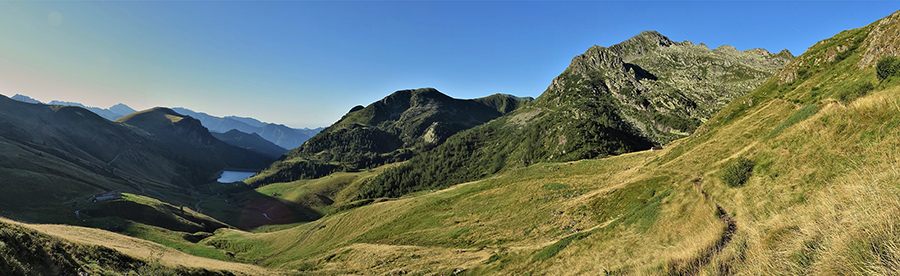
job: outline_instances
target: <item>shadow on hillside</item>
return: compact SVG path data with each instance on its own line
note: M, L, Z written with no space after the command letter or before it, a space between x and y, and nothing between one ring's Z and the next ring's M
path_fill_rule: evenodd
M117 232L128 229L131 221L174 231L189 233L205 232L212 233L221 228L237 228L243 230L251 230L264 225L277 225L313 221L323 216L321 213L300 204L289 202L260 193L241 183L222 184L217 183L197 186L198 197L189 200L177 201L161 204L151 204L122 199L91 203L81 208L80 219L84 219L92 227Z
M639 81L645 79L658 80L658 78L654 75L648 71L642 68L637 65L628 63L624 64L625 69L631 71L633 70L635 78L635 79Z
M235 203L234 206L241 209L231 212L224 217L216 217L217 219L231 223L233 226L242 230L251 230L266 225L278 225L313 221L321 218L323 214L306 206L300 204L279 199L259 192L244 184L239 184L227 191L227 197Z

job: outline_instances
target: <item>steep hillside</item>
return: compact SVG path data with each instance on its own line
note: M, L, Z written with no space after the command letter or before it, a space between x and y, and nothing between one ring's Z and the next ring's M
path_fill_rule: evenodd
M170 109L160 107L130 114L115 121L143 129L160 141L176 151L196 168L213 173L224 168L256 169L265 167L273 159L252 151L227 144L213 137L206 128L202 126L199 120L179 114Z
M280 124L264 123L252 118L238 117L234 116L218 117L200 112L196 112L185 108L177 107L172 109L180 114L189 116L198 119L210 132L225 133L233 129L246 133L256 133L265 139L285 149L292 149L298 147L304 142L321 130L321 128L313 129L295 129Z
M315 275L370 273L380 274L591 275L894 275L900 268L900 187L900 142L900 70L894 59L900 35L900 11L867 26L843 32L814 46L750 94L737 98L686 138L672 142L665 149L624 154L603 159L561 163L538 163L499 174L495 177L364 206L274 233L256 234L222 229L213 239L220 243L234 242L228 251L252 244L252 249L235 253L235 258L273 267L296 269Z
M121 253L107 247L76 243L48 235L9 221L0 220L0 275L130 275L134 273L141 275L233 275L233 273L222 271L212 271L205 269L163 266L156 260L142 260Z
M292 150L265 171L246 182L258 185L321 177L335 171L353 171L377 167L384 164L404 161L419 153L442 143L449 137L458 132L487 122L518 108L531 100L500 94L469 100L454 99L432 88L398 91L366 107L358 106L352 109L336 123L322 131L298 148Z
M569 66L534 103L487 124L473 128L450 138L448 142L414 159L405 165L377 177L363 190L361 197L397 196L425 189L440 188L489 176L502 170L548 161L566 161L601 157L648 149L687 135L734 98L746 94L775 73L794 57L788 51L773 55L760 48L740 52L729 46L722 46L714 50L688 41L677 43L655 32L645 32L633 38L608 48L597 46L574 58Z
M210 132L215 138L233 146L247 149L264 155L275 160L288 151L288 150L278 146L255 133L248 134L234 129L224 133Z
M213 170L198 170L175 151L151 137L146 131L104 119L83 108L71 106L51 106L18 102L5 97L0 97L0 170L0 187L4 192L0 194L0 211L3 216L27 221L48 222L77 222L71 203L84 201L93 194L111 190L167 197L171 200L191 201L186 196L193 193L191 186L210 178L220 167Z

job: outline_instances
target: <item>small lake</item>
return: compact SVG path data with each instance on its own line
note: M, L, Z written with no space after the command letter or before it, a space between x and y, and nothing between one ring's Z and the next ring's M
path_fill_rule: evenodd
M256 173L254 172L232 171L227 171L227 170L222 172L221 177L217 181L221 183L230 183L235 182L242 181L254 175Z

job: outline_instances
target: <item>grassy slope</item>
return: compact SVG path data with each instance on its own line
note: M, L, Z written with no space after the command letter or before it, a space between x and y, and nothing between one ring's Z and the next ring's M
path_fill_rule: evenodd
M752 94L737 99L688 138L671 143L664 151L635 153L598 160L579 161L572 165L540 163L492 178L432 193L425 192L328 216L318 221L271 233L256 234L221 229L213 239L229 245L239 260L258 261L261 265L326 273L364 271L384 273L400 270L411 273L452 272L461 268L476 274L508 274L534 272L541 274L590 274L604 271L637 274L715 275L722 274L888 274L900 268L900 237L894 229L900 224L900 205L896 166L900 149L900 89L896 78L881 82L874 78L874 66L863 59L870 47L898 47L894 44L878 45L871 33L886 33L883 37L897 37L896 24L887 27L877 24L845 32L816 45ZM721 168L739 156L755 160L755 173L743 187L732 188L721 183ZM858 83L873 82L875 90L857 99L842 97Z
M170 254L167 249L151 243L134 239L128 240L111 233L99 230L57 225L29 225L0 219L0 272L4 275L75 275L84 272L101 275L234 275L219 269L234 269L243 275L256 274L265 270L248 266L242 266L227 264L219 264L196 257L182 254L180 261L174 261L175 254ZM103 245L112 244L119 249L128 252L141 252L138 254L126 255ZM192 268L183 267L190 264Z

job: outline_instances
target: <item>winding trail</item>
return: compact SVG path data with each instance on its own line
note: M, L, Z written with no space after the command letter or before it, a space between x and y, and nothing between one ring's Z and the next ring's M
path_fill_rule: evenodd
M698 256L691 259L683 260L676 260L669 264L669 271L668 275L696 275L700 273L702 268L708 265L714 257L722 252L732 242L733 238L737 231L737 221L720 205L710 198L708 194L702 189L701 182L702 179L697 179L694 183L696 187L704 199L714 204L720 221L724 224L724 228L723 232L714 244L701 251ZM720 273L727 272L729 267L720 268Z
M134 143L127 149L121 152L115 156L112 160L107 163L107 166L111 166L111 164L115 161L123 154L127 152L132 150L138 143L136 143L138 142Z

